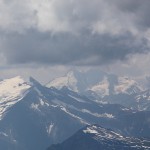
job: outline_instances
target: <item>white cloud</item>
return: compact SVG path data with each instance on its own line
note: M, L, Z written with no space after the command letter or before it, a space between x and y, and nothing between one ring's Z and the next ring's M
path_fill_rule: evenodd
M145 21L148 17L149 12L146 6L150 3L146 0L145 0L145 4L142 0L141 2L133 0L132 2L128 0L119 1L117 0L112 1L98 0L65 0L23 0L24 1L16 0L11 1L9 0L0 0L0 21L1 19L0 26L1 30L21 31L30 28L35 28L41 31L66 32L79 32L84 28L91 28L93 31L101 33L119 34L120 32L124 32L128 31L136 35L145 32L147 29L145 31L139 28L140 24L146 25L147 22ZM146 18L140 18L144 13Z

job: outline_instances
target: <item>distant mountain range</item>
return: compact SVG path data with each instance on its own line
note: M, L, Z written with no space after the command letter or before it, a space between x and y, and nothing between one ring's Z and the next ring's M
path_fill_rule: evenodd
M118 94L122 93L127 94L133 94L138 93L143 90L142 86L134 80L128 77L120 77L116 75L106 73L101 71L97 71L91 70L85 72L81 72L76 70L74 71L69 71L67 75L63 77L57 78L53 80L47 84L47 87L54 87L58 89L60 89L65 86L69 89L74 91L77 92L81 93L85 92L90 91L95 93L101 97L107 96L113 94Z
M149 111L138 111L140 110L135 108L139 106L137 105L134 109L121 105L121 101L123 96L129 101L134 101L133 105L134 104L140 104L140 108L143 105L143 110L147 107L148 110L149 100L149 90L145 91L141 90L140 86L136 83L133 85L137 85L138 89L133 94L127 93L121 93L111 94L104 96L99 96L96 92L92 94L89 89L90 85L96 85L96 80L99 85L100 81L99 75L95 75L95 78L92 79L92 72L89 76L87 72L87 84L83 86L85 87L75 86L75 90L74 90L67 86L50 86L50 84L55 82L53 81L46 86L41 85L38 81L31 77L27 82L19 76L14 78L1 80L0 83L0 145L1 149L6 150L44 150L52 144L62 143L63 141L67 139L79 130L84 127L93 124L97 124L106 128L109 128L115 132L123 136L127 136L137 138L143 138L150 139L150 113ZM78 81L80 86L84 81L84 76L77 75L83 79ZM127 96L130 98L134 97L136 99L128 99ZM106 79L106 78L101 77L102 81ZM115 96L117 96L118 100L116 101ZM145 107L144 105L147 101L147 103ZM103 100L107 97L106 101ZM107 75L104 72L103 75ZM73 72L69 74L74 74ZM59 85L57 81L57 85ZM111 103L108 101L112 101Z
M82 129L77 132L72 136L71 137L60 144L51 145L47 150L89 150L149 150L150 148L150 141L147 139L143 139L128 137L122 136L122 135L115 132L110 129L108 129L101 127L97 125L91 125Z
M85 72L81 72L76 70L68 73L66 76L54 79L45 86L50 87L54 87L58 89L60 89L64 87L66 87L71 90L79 93L88 97L89 98L101 103L120 104L126 107L127 107L138 110L150 110L150 89L147 88L142 85L133 79L132 79L128 77L121 77L116 75L110 74L100 71L90 70Z

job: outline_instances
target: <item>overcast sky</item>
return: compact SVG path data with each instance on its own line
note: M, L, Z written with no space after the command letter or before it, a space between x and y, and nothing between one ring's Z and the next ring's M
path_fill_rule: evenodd
M0 0L0 78L9 77L17 75L21 75L26 77L31 75L44 83L57 76L62 75L74 67L82 69L93 67L118 74L140 77L150 74L149 68L150 48L150 0L21 0Z

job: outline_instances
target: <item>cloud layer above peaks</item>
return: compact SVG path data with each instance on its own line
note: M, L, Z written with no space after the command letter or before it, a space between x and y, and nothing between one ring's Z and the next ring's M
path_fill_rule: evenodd
M26 0L22 1L18 0L1 0L0 5L0 64L30 64L34 63L39 64L50 64L95 65L107 64L117 60L123 60L132 54L149 52L150 40L150 21L149 17L150 11L149 7L150 5L150 0L106 0L56 0Z

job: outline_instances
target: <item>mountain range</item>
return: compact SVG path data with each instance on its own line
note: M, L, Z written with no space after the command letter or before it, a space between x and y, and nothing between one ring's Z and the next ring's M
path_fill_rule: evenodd
M55 87L58 89L60 89L65 86L69 89L74 91L77 92L82 93L87 91L91 91L94 92L101 97L103 97L112 94L120 94L118 93L133 94L143 91L143 88L139 83L132 79L128 77L124 76L118 76L113 74L109 74L101 71L90 70L85 72L81 71L74 70L67 73L66 76L60 77L55 79L51 81L47 84L47 87Z
M118 76L113 74L109 74L101 71L90 70L85 72L81 72L76 70L74 71L70 71L66 76L57 78L49 82L46 86L49 87L54 87L58 89L60 89L64 87L66 87L71 90L87 96L89 98L100 103L120 104L126 107L131 108L137 110L150 110L150 89L142 84L135 80L130 77L124 76Z
M140 139L143 138L149 139L150 125L150 112L148 111L149 99L149 90L143 90L136 81L132 81L132 85L136 85L137 89L133 86L125 84L127 90L122 90L127 92L116 93L112 92L116 87L121 86L122 82L118 82L113 88L109 85L109 89L113 90L107 95L100 95L90 87L94 87L98 84L102 84L106 80L106 76L111 76L112 80L111 82L114 83L116 76L103 73L100 75L97 73L94 78L92 73L82 73L75 72L81 78L75 78L74 72L70 72L67 76L58 78L52 81L45 86L41 84L33 78L30 77L29 81L25 81L22 77L18 76L13 78L1 80L0 83L0 147L4 150L44 150L52 144L61 143L77 132L82 128L95 124L102 126L107 130L109 128L114 132L122 136ZM115 100L115 96L118 98L129 97L128 101L134 101L133 105L136 104L140 104L141 109L143 107L142 111L138 108L137 110L138 105L133 108L122 104L121 99ZM147 106L141 106L147 103ZM69 77L69 83L68 83L68 75ZM107 97L106 101L103 100Z
M89 125L91 126L87 126L82 129L81 129L68 139L63 142L64 143L52 145L46 150L71 150L69 149L76 150L101 150L99 149L106 150L146 150L150 149L150 141L147 139L143 139L128 137L122 136L122 135L115 132L110 129L107 129L97 125Z

